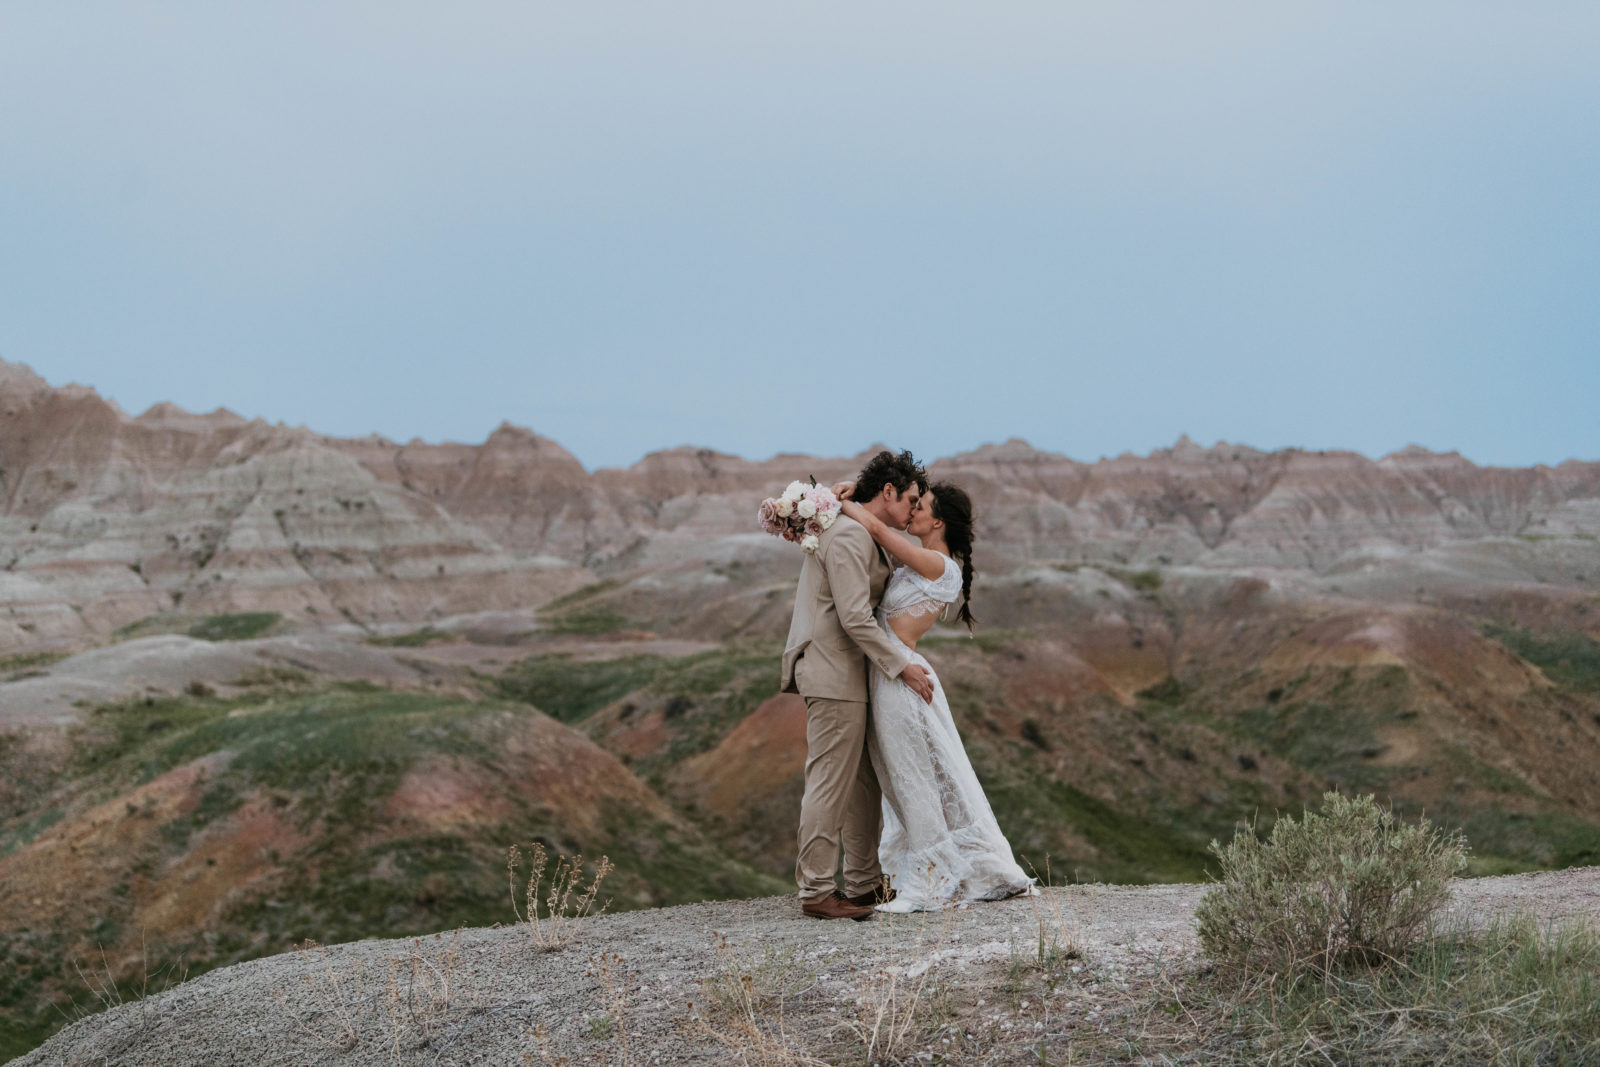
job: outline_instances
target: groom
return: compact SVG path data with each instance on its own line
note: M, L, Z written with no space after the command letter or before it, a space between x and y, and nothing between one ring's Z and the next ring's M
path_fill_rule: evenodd
M841 515L821 536L817 549L804 561L782 666L782 692L799 692L807 706L807 758L799 827L796 875L803 914L819 918L869 919L883 898L877 848L881 824L881 791L865 747L868 725L868 670L875 666L891 678L900 677L926 701L934 695L931 675L889 640L873 616L891 572L887 559L864 526ZM860 473L853 497L877 518L896 529L905 529L918 498L927 488L927 475L908 451L876 454ZM844 892L834 887L842 848Z

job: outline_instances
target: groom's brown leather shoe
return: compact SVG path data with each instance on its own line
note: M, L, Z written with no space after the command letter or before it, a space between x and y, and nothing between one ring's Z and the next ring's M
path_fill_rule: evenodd
M858 921L870 919L874 913L873 907L857 905L836 893L826 897L802 903L802 911L805 915L821 919L833 919L846 918Z
M880 904L887 903L895 899L897 895L896 889L886 886L881 886L862 894L846 898L850 903L858 906L871 907Z

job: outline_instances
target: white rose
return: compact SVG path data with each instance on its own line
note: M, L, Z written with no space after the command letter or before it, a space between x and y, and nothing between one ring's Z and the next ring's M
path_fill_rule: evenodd
M825 531L830 529L836 520L838 513L830 510L821 512L818 519Z
M800 500L804 493L805 486L797 480L790 483L784 492L783 498L792 502Z
M816 515L817 511L816 505L810 498L802 498L796 506L800 517L808 519Z
M815 535L808 534L802 540L800 545L803 550L809 553L814 553L820 544L819 538Z
M780 518L787 518L793 513L794 507L794 502L785 496L778 499L777 504L777 513Z

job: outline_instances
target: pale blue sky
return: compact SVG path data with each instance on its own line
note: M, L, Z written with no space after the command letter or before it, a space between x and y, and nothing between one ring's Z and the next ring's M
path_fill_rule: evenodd
M9 3L0 9L0 357L28 363L53 383L87 382L135 413L163 398L352 435L479 441L503 418L556 438L592 467L628 463L653 449L695 443L759 458L787 450L845 454L880 439L936 457L1016 435L1083 459L1194 439L1386 452L1414 442L1502 465L1600 457L1600 4L1586 3L832 3L386 3Z

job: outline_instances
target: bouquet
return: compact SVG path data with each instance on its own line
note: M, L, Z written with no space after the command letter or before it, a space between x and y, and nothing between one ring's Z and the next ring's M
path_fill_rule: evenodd
M798 544L808 553L814 553L820 542L820 534L831 527L841 512L841 502L829 488L816 485L814 478L809 486L794 480L780 496L763 500L758 510L758 520L762 531Z

